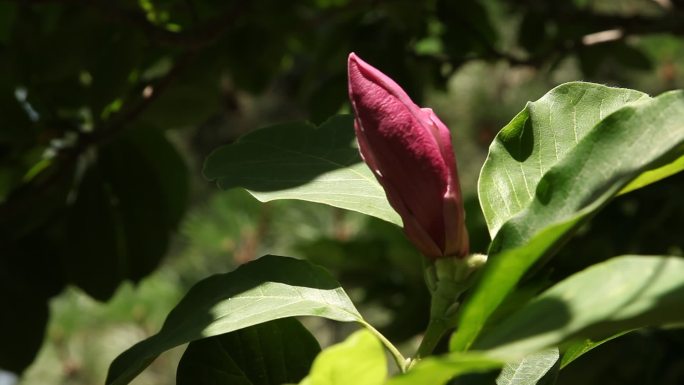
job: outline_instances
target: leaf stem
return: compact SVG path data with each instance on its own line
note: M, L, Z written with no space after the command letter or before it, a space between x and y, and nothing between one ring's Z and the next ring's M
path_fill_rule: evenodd
M424 336L418 348L415 358L416 361L431 354L445 333L450 327L448 322L441 318L434 318L430 320Z
M380 340L393 357L397 366L402 373L406 372L408 365L408 361L396 347L381 333L370 324L363 320L357 321L365 327Z

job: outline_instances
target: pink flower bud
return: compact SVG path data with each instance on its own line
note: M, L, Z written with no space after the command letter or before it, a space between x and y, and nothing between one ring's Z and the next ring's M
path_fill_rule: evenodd
M469 251L469 243L464 221L464 211L449 130L429 108L421 108L414 104L402 88L391 79L352 53L348 60L349 96L355 115L355 128L361 155L385 190L389 202L402 218L406 235L425 256L431 259L446 257L465 257Z

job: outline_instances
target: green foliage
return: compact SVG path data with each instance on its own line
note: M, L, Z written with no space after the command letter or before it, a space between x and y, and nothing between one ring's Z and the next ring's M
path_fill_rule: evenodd
M681 382L681 368L671 363L671 358L680 357L680 348L684 334L681 328L649 328L632 332L604 344L562 369L558 378L557 385L565 385L583 383L615 383L676 385Z
M0 355L0 367L19 372L29 364L40 345L47 318L47 300L68 284L76 284L95 298L102 300L109 299L123 279L137 282L156 268L167 250L170 237L184 212L188 197L188 176L184 162L162 132L153 129L137 128L87 156L63 173L39 175L33 182L39 184L47 177L51 184L38 192L20 196L18 205L0 218L2 253L0 265L9 278L3 280L6 288L0 292L1 302L14 303L21 302L32 322L27 322L20 317L3 317L4 327L15 339L23 334L30 336L22 345L26 351L7 351L7 360Z
M560 363L560 367L561 369L566 366L572 362L576 359L598 346L613 339L628 333L628 331L624 331L599 341L593 341L589 339L585 339L580 341L572 342L567 346L564 353Z
M320 350L317 340L296 320L291 317L268 322L232 332L191 342L178 365L177 378L178 385L203 384L276 385L298 382L308 373L310 365Z
M459 330L452 341L452 349L465 349L472 343L490 315L532 265L543 257L548 256L586 220L641 173L679 159L684 134L679 118L684 112L684 98L680 92L671 92L624 107L598 122L582 140L562 142L570 148L565 157L545 172L534 190L534 195L526 208L506 222L496 233L489 250L491 259L473 295L464 306ZM480 184L482 196L492 196L491 192L509 184L517 186L516 191L524 191L525 179L519 177L516 185L508 177L511 173L523 174L523 169L519 168L520 172L511 170L508 174L489 175L483 172ZM502 134L508 137L511 129L522 133L526 122L516 119ZM495 144L492 149L493 154L506 149ZM593 87L579 83L560 87ZM506 168L506 161L516 157L503 158L501 168ZM519 148L513 148L513 155L518 154ZM535 126L535 121L530 121L527 125ZM496 164L497 158L492 158L492 164Z
M636 190L662 179L678 173L684 169L684 156L682 156L677 159L664 165L645 172L640 175L621 190L620 194L624 194L634 190Z
M356 332L350 336L343 342L325 349L315 360L308 375L298 384L303 385L340 385L352 383L362 385L380 385L384 383L387 375L387 369L385 355L380 341L368 331L364 329Z
M107 384L127 384L159 355L165 351L181 344L230 332L279 318L309 315L349 322L363 319L337 282L322 268L292 258L265 256L230 273L212 276L196 284L170 314L158 334L137 344L122 354L113 362L108 375Z
M557 348L553 348L536 353L533 353L516 362L510 362L505 365L496 380L496 385L533 385L538 383L546 374L553 374L553 367L557 364L559 357L559 352Z
M79 286L95 298L102 300L110 298L120 282L125 279L137 281L151 272L157 266L167 249L170 235L184 212L187 199L187 173L183 161L160 131L139 129L122 139L103 149L81 178L79 191L67 221L64 265L69 281ZM92 273L101 269L109 272L105 277ZM138 190L129 189L134 184Z
M11 349L0 350L0 363L4 369L20 372L33 361L35 353L40 347L43 342L44 334L44 326L48 318L48 307L43 298L35 295L29 291L20 291L10 283L3 282L0 286L4 293L0 298L0 306L4 309L11 309L12 313L22 316L12 317L6 316L0 317L0 337ZM19 322L15 318L22 318Z
M507 319L485 334L472 346L476 349L487 349L494 355L521 355L550 346L556 346L579 337L602 338L627 330L649 326L676 324L684 323L684 315L681 311L681 303L684 293L681 277L684 270L684 260L676 257L655 257L625 256L609 260L570 277L541 294Z
M400 238L400 222L354 148L350 117L336 117L317 128L305 122L271 126L273 121L323 121L346 109L345 58L353 50L397 80L420 105L437 90L449 90L442 110L462 125L451 125L458 137L460 169L475 174L489 142L522 96L531 99L561 82L579 78L643 90L653 95L683 87L682 1L659 2L641 1L443 1L256 0L251 2L207 0L45 1L0 0L0 309L0 367L20 374L32 360L44 339L49 302L71 284L99 300L109 300L123 281L138 282L157 268L165 254L192 247L196 258L171 259L178 286L267 253L287 251L332 268L362 310L381 320L379 329L401 342L424 330L427 295L413 248ZM460 349L480 343L545 288L601 260L620 254L681 255L684 245L675 230L682 227L681 174L653 187L641 189L683 170L681 93L668 93L652 99L638 91L575 83L561 86L525 108L496 138L480 182L480 199L493 241L489 265L462 308L461 325L453 344ZM209 213L216 203L197 211L183 227L205 231L212 247L201 248L204 238L173 240L188 203L214 202L201 178L187 175L199 175L197 164L217 145L225 145L206 162L206 173L223 187L243 187L263 201L297 198L353 210L393 223L378 225L331 211L279 203L263 205L228 192L219 212ZM414 376L438 383L460 373L485 371L500 364L453 353L420 361L400 382ZM652 377L612 376L610 380L677 383L676 358L662 358ZM488 237L476 208L467 207L473 251L484 251ZM561 367L602 342L587 342L584 328L572 336L581 340L566 346ZM674 331L657 340L664 351L682 351ZM62 355L65 381L78 382L78 366ZM451 78L467 72L469 85L456 95ZM573 236L575 242L550 264L549 259ZM639 362L623 357L624 366L639 367ZM83 376L83 383L101 382L99 378ZM244 136L247 130L262 126L269 128ZM478 76L461 68L482 68ZM624 331L622 323L605 333ZM120 311L135 318L138 310Z
M333 236L319 237L312 240L299 241L292 252L312 262L326 267L333 273L349 292L358 294L352 298L362 313L382 315L381 323L375 325L389 339L396 343L404 342L423 332L429 319L429 310L430 296L425 284L422 268L422 258L398 227L388 222L374 219L360 225L355 235L342 240Z
M402 221L390 206L381 187L366 165L362 163L357 149L352 146L354 134L351 116L341 116L330 119L317 128L305 123L298 123L279 125L259 130L242 137L235 143L217 150L208 157L204 169L204 174L207 178L216 180L221 188L243 187L261 201L281 199L298 199L326 204L367 214L399 225Z
M437 357L429 357L420 361L405 374L393 377L386 383L389 385L402 385L437 384L444 384L454 377L468 373L476 373L485 372L499 368L502 364L499 360L474 353L468 353L457 352Z
M390 383L446 383L450 378L467 373L487 372L502 365L500 359L508 362L496 382L528 384L554 381L560 368L558 349L580 338L602 338L634 328L682 322L677 305L682 299L679 280L682 260L672 257L621 257L573 275L526 303L522 302L512 314L489 325L477 340L487 320L534 263L548 257L591 216L643 174L640 187L677 171L684 137L679 124L684 113L684 99L679 91L651 98L634 91L604 87L588 83L571 83L554 89L538 102L532 103L501 131L491 148L480 178L480 194L492 239L489 262L464 307L458 330L450 342L453 350L479 349L487 356L456 352L440 357L427 357L411 366L407 373L391 379ZM337 283L320 270L303 262L276 257L265 257L224 276L215 276L199 283L173 311L160 333L126 351L112 365L108 383L126 384L159 354L181 343L235 331L275 319L298 315L314 315L341 321L355 321L366 324ZM354 148L349 146L352 131L347 116L325 122L320 128L296 124L277 126L254 132L209 156L204 173L225 188L244 186L254 195L271 194L266 200L292 199L311 192L325 198L303 199L371 213L353 203L342 204L324 195L339 192L336 183L314 189L309 182L329 173L347 172L347 164L359 162ZM335 348L320 355L304 383L328 383L354 371L348 367L360 370L367 365L385 368L371 360L355 361L361 354L338 353ZM403 358L389 342L384 341L403 370ZM571 353L566 363L591 349L586 345ZM244 371L243 364L230 363L231 372ZM208 357L212 354L192 351L190 357Z
M595 126L614 111L648 96L640 92L626 89L621 89L586 83L569 83L556 88L537 101L529 103L509 124L502 129L490 147L489 156L483 167L478 187L480 201L492 238L494 238L502 225L528 207L533 201L539 184L546 172L563 160Z

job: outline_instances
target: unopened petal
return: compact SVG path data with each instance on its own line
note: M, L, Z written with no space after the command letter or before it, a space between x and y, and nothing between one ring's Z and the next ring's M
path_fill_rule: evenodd
M463 227L463 212L449 130L430 109L422 109L415 105L404 91L391 79L356 56L352 53L349 58L349 94L356 119L355 126L361 154L385 190L390 203L403 219L405 232L411 241L428 257L435 258L452 254L455 249L462 249L463 242L452 232L459 227Z

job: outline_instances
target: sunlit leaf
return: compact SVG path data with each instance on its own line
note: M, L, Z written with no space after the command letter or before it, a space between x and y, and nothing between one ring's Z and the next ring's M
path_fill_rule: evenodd
M116 358L110 367L106 384L127 384L153 361L161 353L179 345L207 337L215 336L276 319L295 316L316 316L346 322L363 320L361 316L338 283L323 269L307 262L287 257L266 256L244 265L232 272L206 278L194 286L169 315L159 333L135 345Z
M593 266L562 281L540 295L500 324L493 328L472 346L477 349L488 349L490 354L506 356L517 355L521 356L551 346L556 346L575 339L602 338L635 328L684 322L684 313L681 306L684 301L684 286L681 281L684 274L684 259L676 257L636 256L622 256Z
M576 147L595 125L616 110L635 101L649 98L646 94L629 89L613 88L591 83L567 83L552 90L535 102L530 102L509 124L504 127L490 146L488 158L483 166L478 188L480 201L492 238L504 223L525 209L532 203L540 181L547 171L564 159L571 149Z
M464 305L458 329L451 342L451 348L455 350L467 349L477 336L490 315L513 289L525 272L539 259L550 254L582 224L639 175L655 167L673 162L680 157L684 138L684 92L672 91L651 99L646 98L623 107L606 117L544 174L536 185L532 199L525 208L506 221L498 230L489 250L490 261L472 295ZM500 186L483 172L479 186ZM584 87L584 83L573 83L565 87ZM515 184L517 191L523 191L526 187Z
M654 169L645 172L640 175L620 191L620 194L624 194L634 190L639 189L657 181L680 172L684 169L684 155L679 157L679 158L672 162ZM684 153L684 150L679 151Z
M496 380L496 385L536 385L556 364L559 358L559 352L557 348L550 349L528 355L517 361L505 364L499 376Z
M204 169L204 176L216 181L222 189L241 187L246 189L260 201L268 201L280 199L295 199L326 204L363 213L400 225L402 221L386 200L384 191L366 165L362 162L357 149L353 146L354 134L351 116L337 116L327 121L317 128L308 123L292 123L273 126L259 130L244 136L235 143L218 149L207 158Z
M420 361L405 374L396 376L390 379L386 385L421 385L425 384L438 385L446 384L451 379L460 375L471 373L477 373L486 372L501 367L502 363L500 361L481 355L473 353L462 353L458 352L442 356L438 356L428 357Z
M363 329L354 333L343 342L325 349L314 361L310 374L300 382L300 385L345 385L349 384L362 385L383 385L387 375L387 363L383 348L379 340L369 331Z

